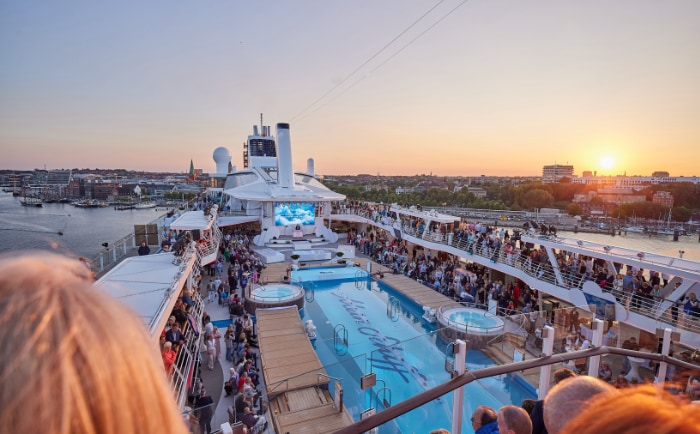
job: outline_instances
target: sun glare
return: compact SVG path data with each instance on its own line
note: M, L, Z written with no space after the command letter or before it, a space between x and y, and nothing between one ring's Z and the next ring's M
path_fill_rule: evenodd
M608 155L604 156L600 159L600 164L601 168L605 170L609 170L613 168L615 162L613 158L611 156Z

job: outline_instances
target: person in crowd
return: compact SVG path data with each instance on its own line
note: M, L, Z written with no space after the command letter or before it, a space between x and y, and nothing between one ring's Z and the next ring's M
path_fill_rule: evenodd
M615 383L614 381L613 386L617 389L621 389L629 387L629 383L623 374L619 374L616 378Z
M683 303L683 311L687 319L696 320L700 317L700 300L697 299L696 294L691 292L684 298Z
M612 369L609 364L603 361L601 361L599 367L598 378L602 380L602 381L609 382L612 380Z
M533 410L530 412L530 416L533 428L532 433L535 434L549 434L545 425L543 412L545 400L539 400L535 402ZM567 379L575 377L576 375L571 369L565 368L561 368L554 372L553 379L555 386Z
M683 299L681 296L681 298L671 305L671 309L672 321L674 325L677 325L678 319L679 308L683 308ZM682 283L682 280L680 280L675 282L674 291L679 288Z
M583 408L587 405L587 402L598 395L602 396L616 394L620 393L613 386L598 379L588 376L578 376L555 385L545 398L543 412L546 429L549 434L557 434L561 433L566 424Z
M146 241L142 241L139 248L138 249L138 255L140 256L144 256L150 254L150 248L147 244Z
M254 428L263 430L267 423L266 419L263 415L255 415L249 406L245 406L242 412L237 413L237 418L244 423L248 429L254 429Z
M700 400L700 376L696 375L691 375L688 379L686 388L685 392L691 401L696 401Z
M207 288L207 303L210 303L214 301L217 293L215 289L214 288L214 283L210 280L207 285L206 290Z
M187 342L184 334L180 330L180 325L178 322L174 322L169 330L165 333L166 341L167 341L172 343L172 347L176 352L182 343Z
M252 381L251 377L247 376L245 381L243 385L243 389L244 399L250 402L255 406L259 397L258 391Z
M509 405L500 408L498 413L497 422L499 434L532 434L532 423L528 413L522 408L517 406Z
M226 331L224 335L224 339L226 351L225 357L228 362L233 362L233 353L235 341L234 328L233 324L229 324Z
M637 342L635 337L631 337L624 341L621 348L625 349L639 351L639 346ZM622 373L626 374L631 370L631 365L627 357L623 357L623 364Z
M213 327L213 329L212 336L215 348L215 357L218 361L221 351L221 338L222 336L220 332L217 327Z
M187 430L167 383L158 349L137 316L117 300L94 288L92 273L76 260L46 252L16 254L0 258L0 382L0 419L3 432L14 433L91 434L101 433L163 432L185 434ZM115 334L115 323L120 326Z
M166 341L162 344L161 355L166 373L167 373L168 377L172 376L174 369L174 365L177 354L176 352L172 350L172 342Z
M429 433L432 434L450 434L450 432L446 429L442 428L438 428L440 429L433 430Z
M211 421L214 414L214 402L212 397L207 394L206 390L202 387L200 394L195 403L196 408L195 413L198 419L203 434L211 434L212 432Z
M209 337L213 337L214 327L213 323L212 323L210 318L209 315L203 314L202 322L203 326L204 334L205 338Z
M480 405L475 410L470 419L473 428L476 434L498 434L498 425L497 421L498 413L492 408L484 405Z
M166 252L170 251L171 245L172 244L170 238L168 237L164 237L161 242L161 249L165 252Z
M599 434L603 433L632 434L643 432L658 434L682 433L687 434L700 434L700 407L690 403L655 387L651 385L641 385L635 388L631 388L612 394L606 394L598 399L592 401L585 406L578 407L571 421L562 428L562 434Z
M536 401L537 400L531 399L524 399L521 404L521 406L528 414L529 415L532 411L534 408Z
M207 369L211 371L215 369L214 368L216 357L216 352L215 345L213 340L213 336L205 336L205 343L207 358Z
M235 367L231 367L229 371L230 375L229 379L224 384L224 389L227 397L229 396L237 389L238 377Z
M254 325L252 320L248 314L245 314L243 318L242 324L243 330L243 331L249 341L252 336L253 330Z

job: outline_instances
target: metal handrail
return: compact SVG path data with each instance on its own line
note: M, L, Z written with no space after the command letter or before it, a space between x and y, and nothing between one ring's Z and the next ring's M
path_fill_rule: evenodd
M692 370L698 369L694 365L668 356L605 346L595 348L553 355L513 363L469 371L435 387L427 390L353 424L336 431L335 434L353 434L359 432L367 432L404 414L457 389L477 380L558 363L562 363L577 359L610 354L614 354L663 362Z

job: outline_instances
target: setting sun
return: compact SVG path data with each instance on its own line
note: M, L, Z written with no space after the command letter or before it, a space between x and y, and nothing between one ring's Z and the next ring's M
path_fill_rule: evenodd
M613 168L615 162L612 156L606 155L607 156L603 156L600 160L600 164L601 168L605 170L609 170Z

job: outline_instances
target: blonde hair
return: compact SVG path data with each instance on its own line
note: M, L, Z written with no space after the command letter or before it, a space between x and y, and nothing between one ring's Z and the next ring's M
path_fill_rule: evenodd
M35 252L0 258L0 385L0 425L5 432L34 432L94 434L119 434L131 432L151 432L186 433L184 422L175 404L163 370L160 354L136 316L117 301L92 287L92 273L78 261L47 252Z
M656 434L700 434L700 422L698 406L683 401L676 396L670 394L651 385L643 385L632 388L625 389L618 394L612 394L596 400L582 409L573 420L563 428L562 434L591 434L612 433L629 434L643 432L652 432Z

